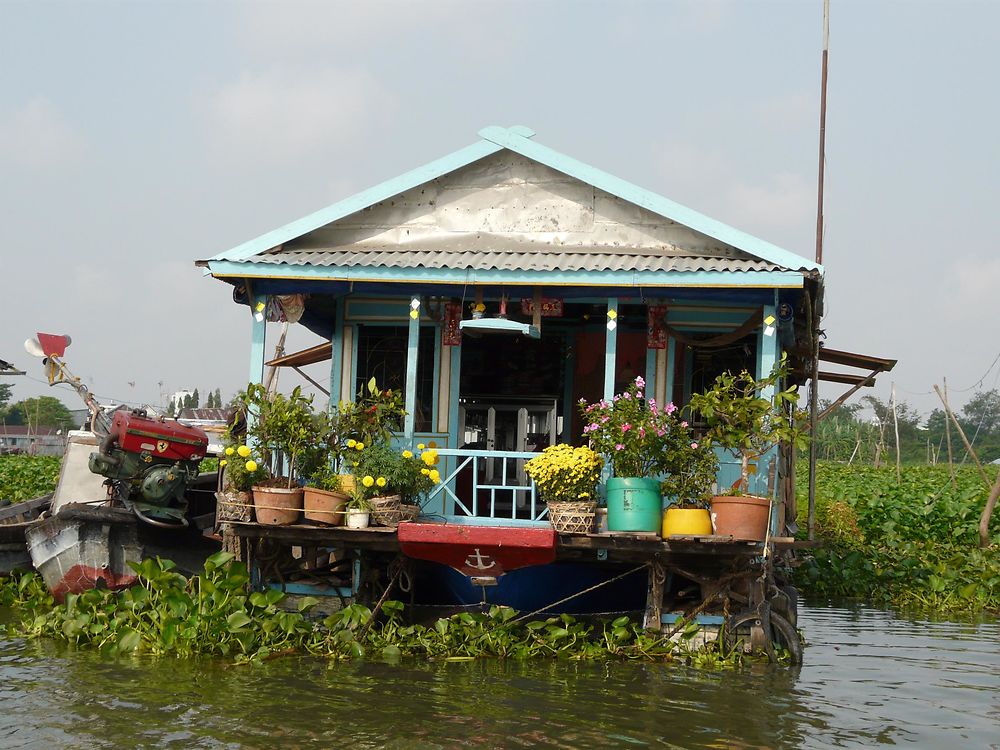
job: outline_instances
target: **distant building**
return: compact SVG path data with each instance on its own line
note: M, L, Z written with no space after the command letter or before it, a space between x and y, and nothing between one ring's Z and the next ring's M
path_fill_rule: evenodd
M65 448L65 435L62 431L55 428L40 428L21 425L0 425L0 454L16 454L62 456Z

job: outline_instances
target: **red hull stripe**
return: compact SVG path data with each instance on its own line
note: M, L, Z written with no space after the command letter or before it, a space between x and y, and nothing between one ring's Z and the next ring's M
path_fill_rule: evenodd
M555 560L557 536L552 528L486 527L411 522L399 525L398 535L401 551L411 558L433 561L447 565L466 575L495 577L517 568L550 563Z

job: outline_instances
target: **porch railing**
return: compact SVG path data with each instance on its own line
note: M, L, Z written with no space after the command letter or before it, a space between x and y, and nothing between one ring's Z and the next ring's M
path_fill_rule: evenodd
M437 452L442 461L441 482L432 490L421 504L422 512L427 515L440 515L450 518L494 519L535 523L544 521L548 510L540 503L534 482L523 471L524 462L539 454L526 452L439 448Z

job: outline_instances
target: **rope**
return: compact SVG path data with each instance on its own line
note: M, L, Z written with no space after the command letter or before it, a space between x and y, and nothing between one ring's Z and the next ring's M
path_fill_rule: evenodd
M533 617L551 608L559 605L622 579L638 571L649 567L650 563L643 563L637 567L626 572L557 601L543 607L527 614L520 616L504 624L507 625L512 625L523 621L528 618Z

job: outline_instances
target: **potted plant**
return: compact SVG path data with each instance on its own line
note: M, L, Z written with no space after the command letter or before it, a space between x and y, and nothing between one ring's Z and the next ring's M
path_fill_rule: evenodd
M228 429L223 438L224 450L219 462L221 490L217 494L216 522L234 521L251 521L253 513L251 490L254 485L267 479L266 468L259 464L249 447L234 438Z
M676 431L671 451L673 455L670 473L660 483L661 493L670 503L664 512L662 535L666 538L674 535L691 536L712 535L713 529L709 508L718 469L718 459L708 439L695 440L687 421L682 421Z
M534 482L547 506L549 521L558 533L589 533L593 531L596 508L596 491L604 461L600 455L589 447L558 444L546 448L537 456L525 463L525 470Z
M795 408L799 395L794 385L782 390L780 386L787 374L787 361L784 355L768 376L758 380L745 370L737 375L727 372L720 374L705 393L691 395L690 409L705 421L706 436L740 461L740 477L731 487L728 494L714 497L712 503L716 533L742 539L762 541L766 538L770 514L769 498L756 497L748 494L751 465L780 443L790 441L798 448L804 448L809 440L795 425ZM762 395L771 388L775 393L769 398Z
M241 401L248 414L248 439L261 454L268 479L255 484L253 488L255 511L259 523L271 525L285 525L298 521L303 505L303 489L295 482L301 474L308 475L316 467L321 455L317 448L320 443L319 426L312 409L312 397L303 396L298 386L287 397L279 393L271 394L260 384L250 384L245 392L240 394Z
M661 408L654 399L646 399L644 395L645 382L640 375L626 390L609 401L605 400L589 404L584 399L578 404L585 424L583 431L593 449L605 456L614 475L607 483L608 528L612 531L633 531L660 532L662 521L662 501L658 476L671 469L670 443L679 424L676 414L677 409L671 402Z
M352 491L346 504L346 527L350 529L363 529L369 527L371 506L363 487L359 485Z
M304 518L309 521L313 521L334 526L344 525L344 510L349 498L348 494L343 491L341 477L329 461L315 470L308 478L304 487L303 502Z
M441 482L440 471L436 468L439 461L438 454L432 443L429 447L419 443L416 453L407 449L400 452L401 460L395 481L395 489L401 496L401 520L414 520L420 513L421 502L426 494L437 484Z

